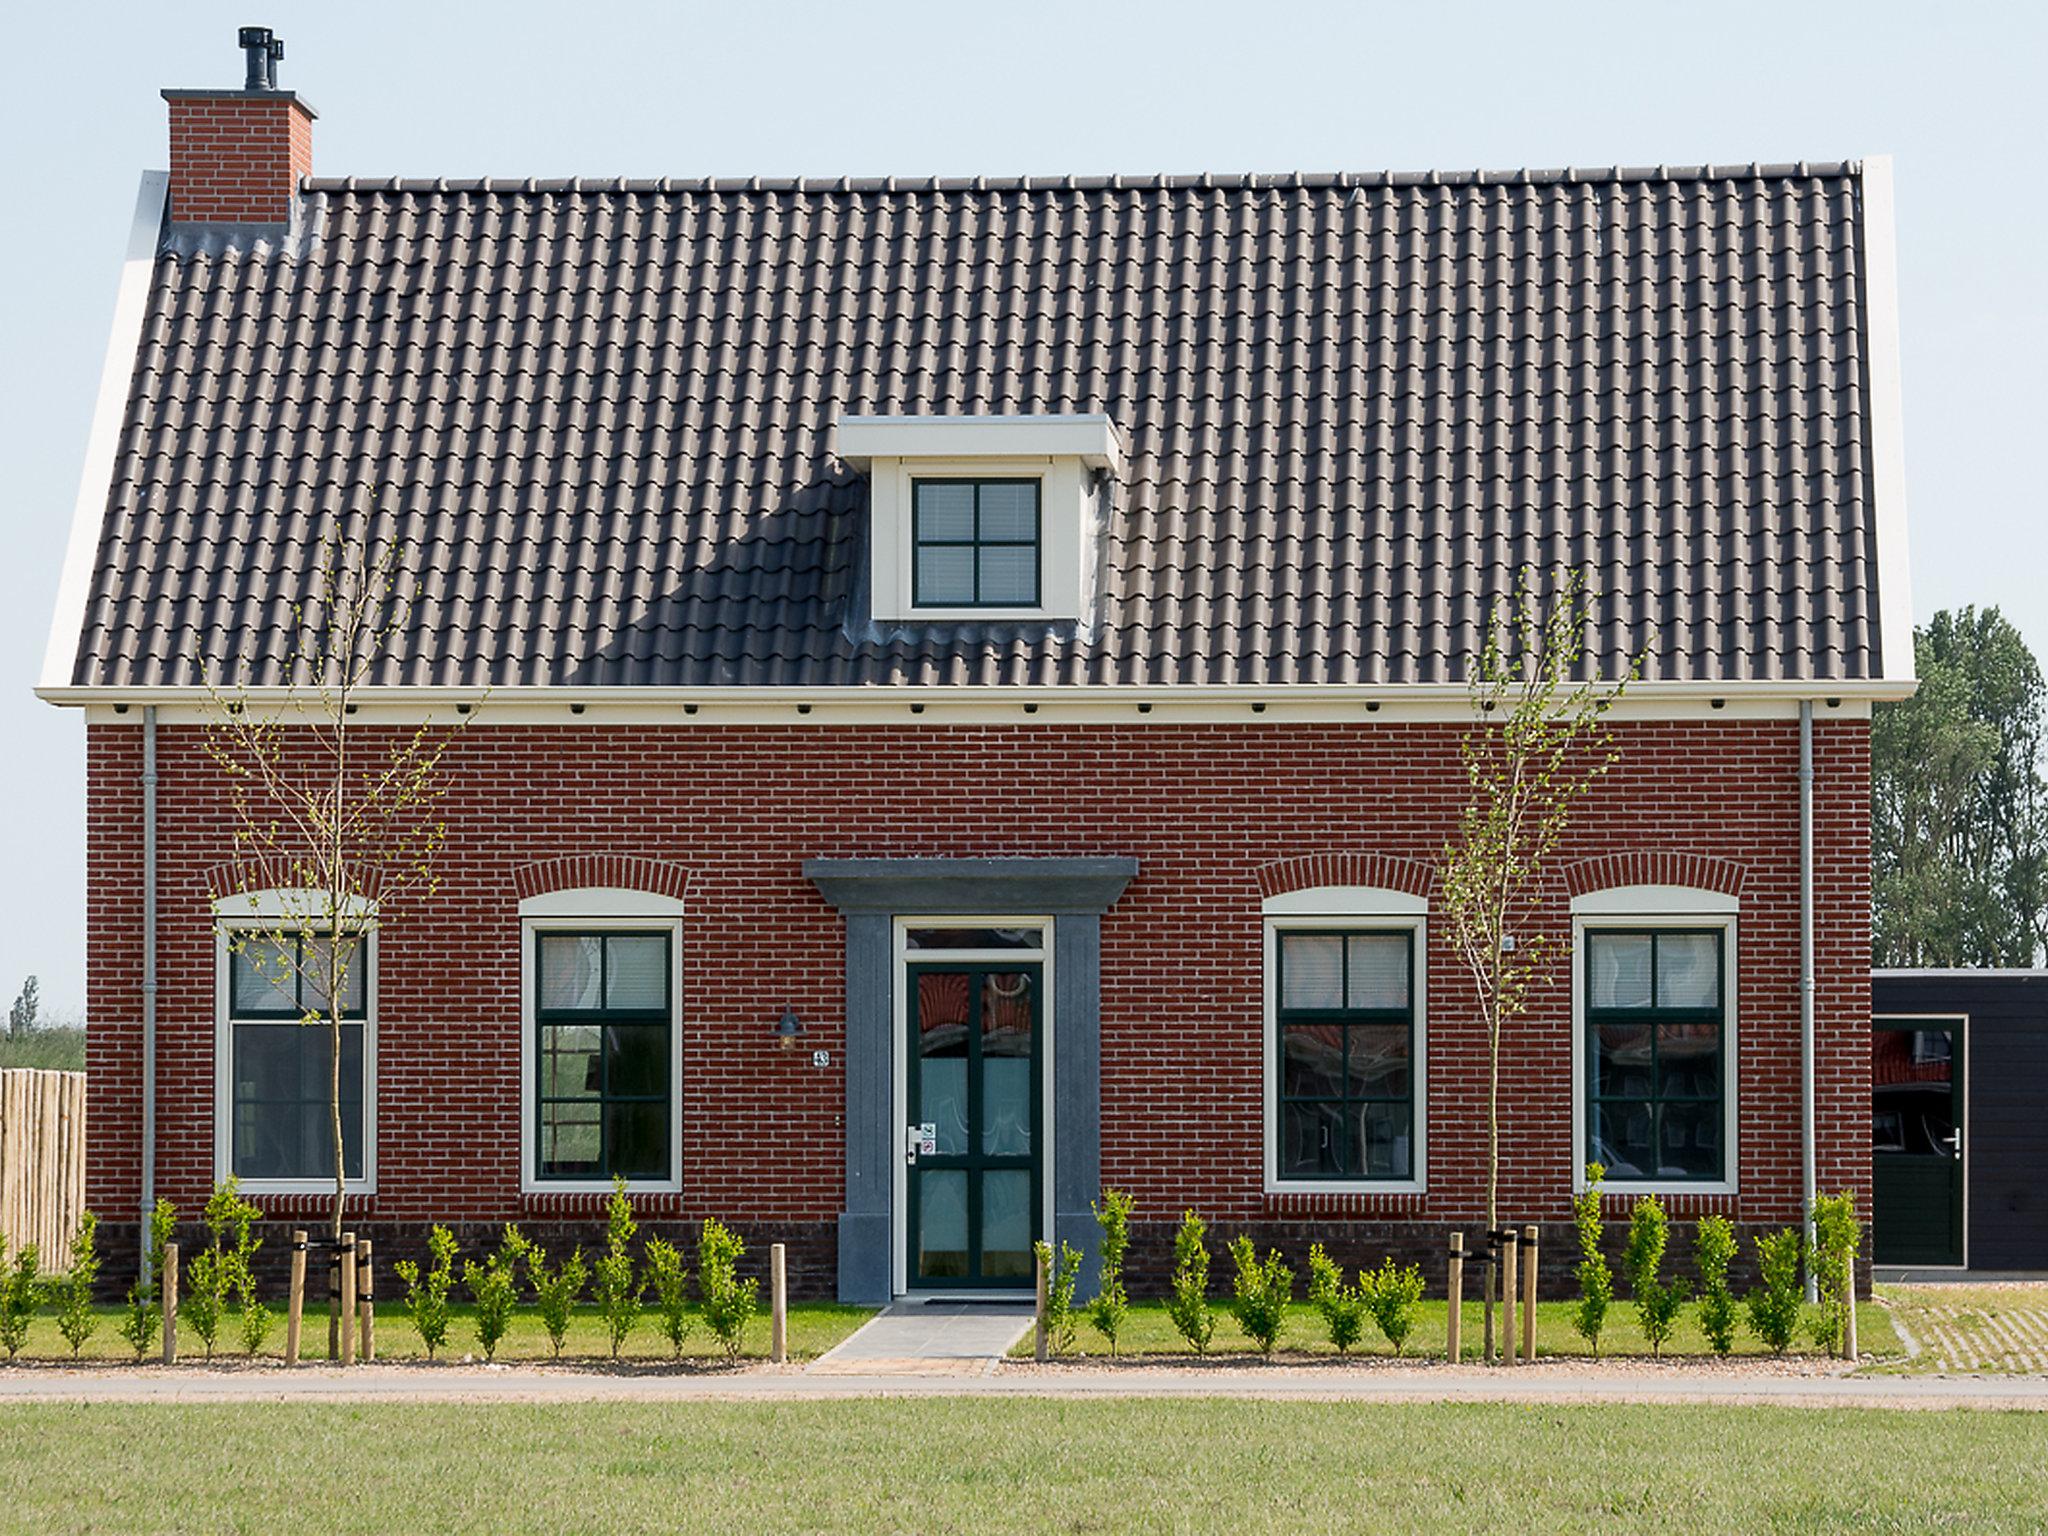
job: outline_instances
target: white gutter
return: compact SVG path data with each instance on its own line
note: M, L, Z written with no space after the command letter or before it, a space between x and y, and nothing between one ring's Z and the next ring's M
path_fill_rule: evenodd
M1813 716L1811 700L1800 704L1799 772L1800 1054L1800 1118L1803 1217L1806 1248L1810 1254L1815 1237L1814 1209L1817 1190L1816 1067L1815 1032L1816 999L1814 870L1815 866ZM1809 1262L1806 1277L1807 1301L1817 1301L1817 1278Z
M156 708L146 707L143 716L142 818L143 822L142 933L141 1167L139 1256L144 1280L148 1279L149 1224L156 1197L157 1000L158 980L158 792Z
M1471 704L1472 693L1464 683L1426 684L1316 683L1284 684L904 684L791 687L745 686L584 686L568 683L533 685L364 686L353 691L365 709L375 706L484 704L762 706L912 704L1086 703L1095 705L1153 703L1226 704L1339 703L1404 705ZM1827 703L1895 701L1910 697L1918 687L1915 679L1887 678L1817 682L1813 680L1631 682L1622 703L1772 702L1788 706L1812 699L1818 687ZM35 690L38 698L62 706L187 705L211 701L204 686L84 686L46 683ZM282 686L257 686L233 690L236 701L259 705L317 701L314 692Z

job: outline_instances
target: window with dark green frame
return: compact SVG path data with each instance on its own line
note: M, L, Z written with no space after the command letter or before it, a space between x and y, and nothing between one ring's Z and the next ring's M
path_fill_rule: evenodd
M1036 479L920 479L913 482L912 606L960 608L1036 608L1040 603L1041 485Z
M538 1180L669 1179L673 1173L673 934L666 930L548 931L534 933L536 1146L533 1169Z
M1726 1034L1724 975L1726 933L1723 929L1615 928L1588 931L1582 940L1589 1077L1586 1160L1603 1164L1608 1180L1718 1182L1725 1174Z
M1276 1176L1281 1180L1404 1180L1414 1177L1415 1084L1414 931L1335 929L1282 931L1276 935L1277 1121Z
M289 952L270 937L244 935L229 941L227 958L228 1106L228 1171L246 1181L331 1181L334 1167L331 1090L334 1044L331 1026L305 1020L328 1012L326 934L310 934L288 941ZM365 1177L365 1055L370 975L369 949L351 956L344 950L340 1064L343 1167L348 1179Z

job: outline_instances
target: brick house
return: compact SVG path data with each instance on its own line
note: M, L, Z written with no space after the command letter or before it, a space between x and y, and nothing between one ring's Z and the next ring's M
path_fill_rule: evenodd
M1912 686L1887 162L1472 174L749 182L316 179L308 104L258 71L245 91L170 91L170 171L144 175L42 694L87 716L92 1203L119 1244L158 1193L191 1210L229 1172L278 1216L323 1210L325 1036L284 1023L225 946L238 915L210 904L232 824L199 736L206 660L276 701L275 630L337 520L376 510L399 530L424 598L357 720L373 734L483 701L453 760L442 896L381 930L344 1057L352 1225L403 1251L433 1222L582 1231L618 1173L655 1229L713 1214L790 1247L796 1285L853 1299L1026 1282L1033 1237L1093 1243L1089 1199L1106 1183L1135 1194L1140 1275L1153 1274L1183 1208L1300 1252L1312 1234L1361 1260L1483 1224L1485 1041L1441 925L1433 870L1462 799L1457 743L1475 725L1464 671L1490 607L1523 568L1583 571L1598 595L1591 658L1602 676L1643 665L1616 717L1620 762L1587 800L1525 926L1574 941L1504 1052L1504 1214L1560 1224L1589 1158L1689 1221L1712 1211L1758 1227L1798 1221L1805 1181L1869 1195L1868 717Z

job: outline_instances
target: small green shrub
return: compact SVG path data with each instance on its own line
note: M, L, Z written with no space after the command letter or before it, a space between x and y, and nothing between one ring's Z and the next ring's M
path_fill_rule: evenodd
M1738 1319L1738 1309L1728 1284L1728 1271L1737 1246L1734 1228L1725 1216L1709 1215L1699 1221L1695 1243L1695 1257L1700 1279L1699 1317L1702 1329L1716 1353L1725 1356L1732 1350Z
M551 1343L553 1357L560 1357L575 1305L581 1296L588 1278L588 1270L579 1245L556 1268L550 1269L546 1249L528 1242L526 1246L525 1259L529 1279L535 1294L536 1311Z
M1287 1309L1292 1300L1294 1275L1278 1250L1273 1250L1261 1261L1251 1240L1241 1234L1229 1245L1235 1271L1231 1310L1240 1328L1265 1356L1270 1356L1285 1328Z
M1073 1306L1073 1297L1083 1256L1080 1250L1063 1241L1056 1262L1050 1243L1041 1240L1034 1243L1034 1254L1046 1277L1045 1321L1049 1353L1056 1356L1071 1352L1076 1342L1078 1325Z
M96 1249L97 1216L89 1210L83 1212L72 1240L72 1263L56 1287L59 1332L69 1345L74 1358L98 1328L99 1316L93 1305L93 1295L100 1264Z
M1100 1202L1092 1204L1101 1234L1099 1241L1099 1280L1097 1293L1087 1306L1090 1323L1106 1339L1111 1357L1116 1355L1120 1328L1128 1313L1128 1299L1122 1275L1123 1264L1128 1247L1128 1221L1134 1206L1133 1197L1117 1190L1105 1189Z
M456 1239L446 1227L436 1224L430 1230L428 1242L429 1263L425 1272L412 1260L400 1260L392 1267L405 1287L405 1309L431 1361L446 1342L450 1321L449 1297L455 1283Z
M743 1349L745 1328L757 1311L757 1278L740 1279L737 1272L738 1262L745 1252L743 1241L716 1219L705 1219L700 1232L698 1282L705 1324L722 1344L729 1360L738 1358Z
M166 1251L175 1230L175 1207L170 1201L160 1198L151 1213L143 1271L129 1289L119 1331L139 1361L161 1337L162 1313L162 1275Z
M693 1328L689 1295L689 1274L679 1250L667 1240L657 1237L649 1240L644 1247L645 1269L643 1285L653 1293L660 1332L671 1344L674 1359L681 1359L683 1345Z
M623 1344L640 1317L644 1286L634 1267L630 1247L638 1228L626 1190L626 1180L616 1176L613 1191L607 1202L606 1247L593 1266L593 1294L605 1324L612 1359L617 1359Z
M39 1273L39 1254L36 1245L25 1245L15 1252L13 1263L0 1273L0 1347L4 1347L11 1363L26 1342L30 1326L44 1299L45 1285ZM0 1252L5 1248L4 1234L0 1234Z
M1174 1240L1174 1266L1167 1308L1175 1329L1197 1355L1205 1353L1213 1335L1214 1317L1208 1298L1210 1256L1205 1242L1206 1224L1192 1209L1185 1211Z
M1613 1297L1612 1273L1602 1246L1602 1186L1604 1166L1594 1161L1586 1166L1586 1188L1573 1197L1573 1224L1581 1256L1574 1272L1581 1293L1571 1318L1574 1330L1586 1340L1596 1360L1599 1354L1599 1341Z
M1655 1357L1661 1354L1661 1345L1671 1337L1677 1316L1687 1298L1687 1285L1680 1279L1666 1285L1658 1276L1668 1243L1668 1219L1660 1203L1653 1195L1639 1198L1633 1210L1624 1261L1642 1331Z
M261 1347L271 1327L270 1314L260 1301L255 1276L255 1256L263 1244L255 1234L255 1224L263 1218L259 1208L241 1196L237 1179L232 1176L222 1182L210 1196L205 1213L215 1243L224 1253L226 1291L222 1303L231 1299L238 1308L238 1332L246 1354L254 1355Z
M1818 1309L1811 1326L1813 1340L1833 1356L1845 1353L1850 1301L1847 1294L1855 1258L1860 1248L1862 1228L1856 1212L1854 1192L1846 1191L1836 1196L1816 1196L1813 1204L1814 1250L1812 1257L1818 1296Z
M1406 1338L1411 1334L1424 1291L1424 1276L1418 1264L1399 1268L1389 1255L1378 1270L1360 1272L1360 1293L1367 1313L1392 1346L1397 1357L1402 1354Z
M496 1346L506 1334L518 1297L517 1269L526 1246L516 1224L507 1224L499 1249L482 1263L467 1259L462 1266L462 1280L474 1304L474 1324L478 1343L488 1361L494 1360Z
M1747 1293L1746 1304L1751 1330L1775 1354L1783 1354L1796 1335L1803 1309L1801 1272L1805 1246L1803 1232L1795 1227L1757 1236L1756 1243L1761 1274L1761 1282Z
M1321 1243L1317 1241L1310 1250L1308 1301L1323 1319L1329 1340L1341 1357L1362 1337L1366 1308L1365 1299L1359 1287L1346 1281L1342 1268L1332 1261Z

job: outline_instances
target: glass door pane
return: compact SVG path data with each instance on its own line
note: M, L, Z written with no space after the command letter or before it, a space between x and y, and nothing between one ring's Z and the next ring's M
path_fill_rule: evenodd
M1037 1154L1041 1105L1037 1052L1040 1018L1040 968L1011 962L932 964L912 962L905 977L910 1003L909 1135L916 1150L908 1172L911 1282L918 1285L1016 1285L1030 1279L1041 1187Z

